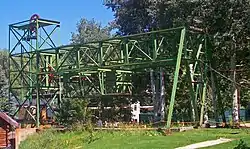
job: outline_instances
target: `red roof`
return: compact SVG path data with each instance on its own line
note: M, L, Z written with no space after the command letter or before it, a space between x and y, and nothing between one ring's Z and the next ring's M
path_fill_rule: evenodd
M5 113L4 112L0 112L0 118L1 118L7 123L10 125L17 127L20 125L13 119Z

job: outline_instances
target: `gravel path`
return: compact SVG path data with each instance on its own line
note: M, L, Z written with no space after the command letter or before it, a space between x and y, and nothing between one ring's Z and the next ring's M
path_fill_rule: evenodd
M222 143L226 143L232 141L232 139L220 138L221 139L207 141L193 144L187 146L176 148L177 149L197 149L201 148L206 147L217 145Z

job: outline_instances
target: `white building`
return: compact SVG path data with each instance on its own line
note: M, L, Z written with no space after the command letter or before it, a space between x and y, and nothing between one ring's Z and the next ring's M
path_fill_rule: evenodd
M131 119L133 120L131 121L135 121L139 123L140 121L140 117L141 109L153 109L153 106L142 106L141 107L140 102L135 102L137 103L131 104L131 108L132 110L131 111L132 115Z
M131 104L131 108L132 110L131 111L132 115L131 120L137 122L139 122L140 108L140 102L135 102L137 103Z
M131 121L134 121L138 123L140 122L140 117L141 109L153 109L153 106L141 106L139 101L130 105L131 111ZM99 109L98 108L98 107L88 107L93 110ZM104 107L104 109L110 109L113 107ZM125 108L129 108L129 106L124 106L126 107L122 107Z

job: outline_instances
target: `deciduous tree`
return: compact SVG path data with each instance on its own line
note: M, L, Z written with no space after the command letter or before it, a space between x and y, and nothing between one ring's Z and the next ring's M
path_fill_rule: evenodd
M88 20L84 18L82 18L77 24L77 29L76 33L72 33L72 37L71 40L73 44L77 44L90 42L95 41L103 40L111 37L111 34L112 26L106 26L102 27L100 23L93 19L92 20Z

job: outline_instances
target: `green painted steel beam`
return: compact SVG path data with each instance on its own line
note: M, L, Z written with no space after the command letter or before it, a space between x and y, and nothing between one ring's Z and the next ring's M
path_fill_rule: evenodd
M36 86L36 127L39 127L40 125L40 96L39 98L40 90L39 75L38 73L40 72L39 68L39 64L40 54L38 51L39 51L39 42L40 41L36 40L36 74L37 72L36 77L36 81L37 79ZM36 21L36 29L38 32L39 26L38 20L36 20ZM39 37L38 33L36 33L36 39L38 39L38 35Z
M201 126L203 122L204 114L205 105L206 97L207 83L204 83L202 91L201 107L200 121L199 125L200 123L200 127Z
M207 78L208 68L208 64L206 63L210 62L208 60L209 55L207 54L208 52L207 42L207 38L205 38L205 50L206 54L204 59L205 63L203 64L202 64L204 68L204 73L202 74L202 78L204 82L203 83L202 95L201 100L201 106L200 121L200 126L202 125L204 117L205 106L207 95L206 96L207 88Z
M170 102L168 113L167 122L167 126L165 126L169 129L171 127L172 115L174 107L175 98L177 87L178 80L180 67L182 57L182 53L184 45L185 39L186 29L184 29L186 28L182 29L181 34L179 45L178 53L177 58L176 66L175 70L174 79L172 90Z
M198 121L198 112L197 105L197 101L195 97L195 92L193 87L190 72L191 74L189 66L186 64L187 72L187 79L189 91L190 93L192 110L195 110L191 112L194 112L195 115L194 116L193 121L196 122Z

